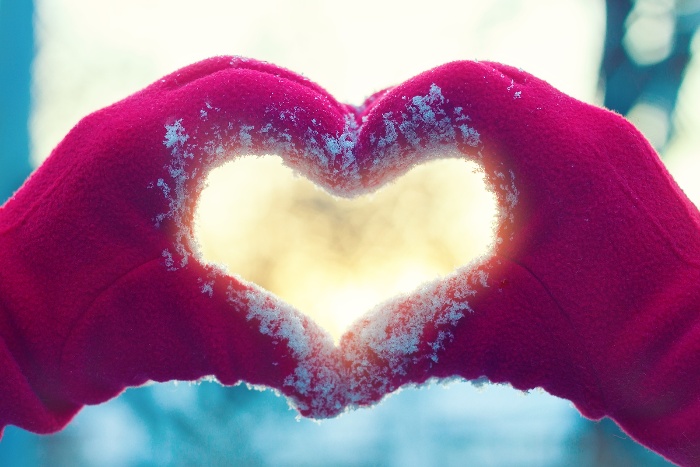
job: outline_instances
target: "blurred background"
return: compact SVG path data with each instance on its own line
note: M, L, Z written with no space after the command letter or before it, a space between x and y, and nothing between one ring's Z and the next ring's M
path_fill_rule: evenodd
M695 205L700 204L700 38L700 0L438 0L415 2L356 0L352 2L261 0L250 2L218 0L181 1L171 0L0 0L0 202L7 199L81 117L124 97L179 67L218 54L249 56L284 66L311 78L343 101L359 105L367 95L445 62L462 59L494 60L523 68L580 100L605 106L627 116L644 132ZM667 465L661 458L633 443L609 421L594 423L582 418L569 403L537 391L524 394L508 387L454 382L404 390L372 409L360 410L320 423L297 419L281 397L240 386L226 389L214 383L170 383L131 389L108 403L84 409L62 433L40 437L10 426L0 444L0 465L539 465ZM317 320L337 338L352 320L380 301L451 270L488 251L495 207L474 167L462 161L443 161L421 166L382 191L354 201L334 199L284 168L275 155L256 155L216 169L200 201L197 229L204 257L264 286Z

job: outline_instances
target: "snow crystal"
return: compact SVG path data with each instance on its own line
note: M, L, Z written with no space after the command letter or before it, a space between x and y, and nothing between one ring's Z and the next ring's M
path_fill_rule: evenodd
M252 145L252 138L249 131L254 129L254 126L250 125L241 125L239 132L240 141L242 145L246 148L250 148Z
M468 115L464 114L462 114L463 108L464 107L458 106L454 108L455 120L455 122L467 121L471 121L471 119Z
M515 223L514 213L514 209L517 205L519 200L519 191L516 186L515 179L515 174L512 170L508 170L509 180L506 179L506 175L502 172L498 171L494 172L495 177L501 181L498 186L501 192L505 194L504 199L506 204L500 206L500 224L506 220L507 220L511 223Z
M163 178L159 178L157 181L157 187L161 187L164 197L168 198L170 194L170 189L166 182L165 182Z
M254 284L248 284L250 288L245 291L238 291L230 287L227 293L229 302L247 310L246 320L257 322L261 333L272 337L285 345L288 350L284 352L291 354L299 363L292 374L285 378L284 385L293 388L295 394L306 396L303 401L295 397L294 403L299 410L309 411L317 417L334 416L345 406L343 385L341 379L343 372L334 356L335 348L331 338L306 317L289 305Z
M167 269L167 270L172 271L177 269L175 268L174 267L174 261L171 253L170 253L167 249L162 251L162 256L165 260L165 265Z
M166 133L164 143L167 148L170 148L176 145L176 144L182 146L189 138L184 129L182 125L182 119L178 119L174 124L170 125L165 125Z
M360 192L361 186L354 151L359 131L353 115L349 114L345 116L345 124L342 132L333 134L324 132L318 129L320 124L316 118L310 119L306 109L295 106L293 112L287 109L280 109L278 104L272 104L266 108L266 116L270 119L281 121L279 126L268 123L261 130L265 137L262 141L277 153L284 153L294 157L284 161L295 170L302 170L306 176L336 195L346 196ZM299 146L297 141L293 142L292 134L304 134ZM302 128L302 121L310 121L311 125ZM328 171L333 166L333 172Z
M341 152L341 146L338 140L327 135L324 138L326 144L326 148L334 157L340 154Z
M440 353L454 337L452 330L467 313L474 313L468 302L480 288L488 287L488 273L484 262L461 268L448 277L427 284L411 294L395 298L378 306L349 330L357 337L354 342L344 341L344 359L351 364L353 378L348 399L352 403L372 399L372 390L381 394L395 390L393 383L397 376L407 375L410 367L432 366L439 361ZM430 351L420 350L427 328L434 328L438 331L434 339L425 343ZM380 362L372 364L366 358L366 349L370 349Z
M420 138L415 135L419 129L428 128L429 130L430 143L447 142L454 139L454 131L450 119L442 106L446 101L439 87L434 82L431 86L428 94L424 96L414 96L411 100L414 106L409 106L408 110L408 114L402 114L403 120L399 126L410 143L415 147L420 145Z
M439 87L433 83L427 96L413 96L412 101L413 105L417 107L417 112L420 116L421 120L426 123L435 123L435 113L432 107L435 104L444 102L444 98Z
M480 134L476 129L465 124L459 126L461 133L466 144L472 147L476 147L480 145L481 141L480 140Z
M480 270L476 272L476 276L478 277L479 281L479 282L484 288L488 287L488 283L487 282L488 278L488 274L485 270Z
M507 194L506 199L508 202L508 207L513 209L518 203L519 192L515 184L515 175L513 171L509 169L510 181L510 185L503 187Z
M478 160L473 154L465 154L460 151L460 144L478 149L482 144L480 134L477 128L470 123L472 119L465 111L465 106L452 106L448 98L443 95L442 89L435 82L429 86L426 93L411 97L401 97L406 103L404 110L386 112L382 116L383 132L371 133L369 139L374 149L373 163L367 177L366 186L377 187L420 162L436 157L462 157ZM404 140L410 147L405 147Z
M202 285L201 290L202 294L207 294L210 298L213 297L213 282L207 282Z
M164 197L168 204L168 213L160 213L153 217L157 228L168 218L172 219L178 227L175 237L174 250L180 256L179 267L187 266L189 254L188 248L184 244L190 237L184 224L187 195L185 185L192 175L187 172L188 161L194 157L194 153L187 149L186 144L190 137L182 123L184 119L179 119L170 125L165 125L166 132L163 143L165 147L171 150L171 161L164 168L172 182L166 182L165 177L157 179L156 185L161 188ZM175 259L170 251L166 256L164 251L165 262L167 270L176 270Z
M391 120L392 112L388 112L382 115L385 128L385 136L380 138L378 144L378 148L383 148L395 142L397 139L398 134L397 134L394 122Z

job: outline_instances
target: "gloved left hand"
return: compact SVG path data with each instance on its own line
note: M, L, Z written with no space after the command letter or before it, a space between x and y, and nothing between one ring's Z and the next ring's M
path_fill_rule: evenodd
M313 140L318 142L317 155L329 154L327 146L335 133L345 129L347 110L302 77L268 64L221 56L189 66L158 81L141 92L81 120L25 184L0 210L0 430L9 423L43 434L61 429L83 405L99 403L117 395L126 387L140 385L148 381L193 380L210 375L227 385L241 381L276 388L291 397L301 412L326 417L340 411L345 403L334 393L340 390L332 339L312 321L260 289L199 261L192 230L193 212L208 169L241 154L279 152L291 166L316 175L318 183L329 183L335 167L299 155L314 152ZM300 134L295 127L302 124L320 131ZM307 110L293 115L283 113L296 107ZM335 164L346 163L340 155Z

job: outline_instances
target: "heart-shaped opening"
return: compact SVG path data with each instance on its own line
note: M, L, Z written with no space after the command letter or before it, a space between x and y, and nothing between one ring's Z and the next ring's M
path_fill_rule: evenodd
M195 233L204 261L226 266L227 270L263 287L309 316L330 333L337 342L352 322L378 303L414 289L425 282L444 275L486 253L493 244L493 229L497 211L493 194L484 187L483 174L475 163L459 159L439 159L420 165L393 183L372 194L352 199L334 198L305 178L298 177L275 156L238 158L210 172L197 207Z

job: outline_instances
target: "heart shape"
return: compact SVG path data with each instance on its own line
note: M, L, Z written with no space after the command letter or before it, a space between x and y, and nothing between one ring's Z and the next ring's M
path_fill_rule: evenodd
M211 171L197 206L196 236L201 245L202 258L206 263L217 264L268 290L311 317L338 341L350 325L377 303L414 290L426 281L442 276L484 254L491 246L495 205L491 194L485 190L482 175L475 164L456 159L444 159L420 165L392 183L369 195L351 199L334 198L304 178L296 177L279 157L250 155ZM235 248L236 244L247 244L247 249Z
M45 433L61 429L83 405L105 401L126 388L149 381L194 380L210 374L226 385L244 381L277 389L290 398L303 415L326 418L354 406L368 405L405 384L419 384L431 378L487 379L525 390L537 387L569 400L588 418L613 417L632 437L688 466L700 458L697 398L700 284L700 213L677 186L646 139L620 115L576 101L523 71L493 63L455 62L430 70L396 87L375 94L358 108L338 103L319 86L276 66L238 58L218 57L189 66L80 121L0 212L0 430L9 423ZM229 158L251 153L280 155L290 167L332 193L349 197L375 189L432 157L465 157L479 163L501 209L490 255L416 291L379 306L354 324L337 345L313 321L261 289L199 261L191 222L207 171Z
M237 87L214 92L209 83L206 96L189 90L186 108L197 109L192 101L199 101L199 111L173 116L163 129L163 144L170 153L170 162L150 186L161 191L169 210L153 216L157 227L169 222L176 226L172 246L163 251L164 266L173 271L186 266L198 250L193 237L191 225L195 202L202 187L203 173L240 155L278 153L289 167L336 196L351 197L373 191L419 164L434 158L460 157L481 163L487 180L495 192L501 208L495 250L511 241L519 195L514 172L484 161L485 144L467 106L443 92L446 77L451 73L436 71L422 75L398 87L375 94L359 107L340 104L322 89L297 75L270 65L235 57L227 66L238 70ZM304 315L254 284L246 284L242 291L230 286L226 299L238 309L247 310L246 319L258 323L260 332L282 342L298 364L285 379L282 391L291 396L300 413L316 417L329 417L350 406L368 404L400 386L391 375L407 375L409 366L418 367L438 361L441 349L452 339L452 330L470 309L469 300L479 288L488 287L488 258L425 286L414 294L381 304L352 327L337 349L328 335ZM497 72L509 101L515 101L522 96L512 77ZM220 269L209 267L207 275L198 278L203 293L212 294ZM372 350L376 362L361 358L367 348ZM410 302L411 314L404 313Z

